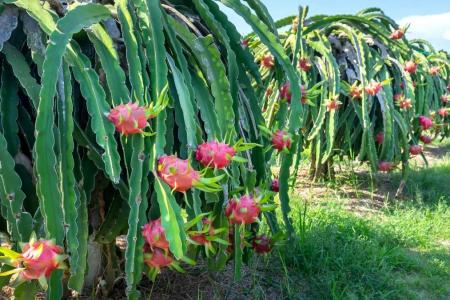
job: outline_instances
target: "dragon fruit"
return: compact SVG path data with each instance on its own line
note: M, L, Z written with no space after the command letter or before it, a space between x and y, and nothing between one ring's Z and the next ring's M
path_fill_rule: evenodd
M169 243L166 238L165 233L165 231L161 223L161 219L160 218L156 220L153 220L143 226L142 230L142 234L144 237L146 241L151 248L151 249L158 248L166 250L169 249Z
M411 145L409 149L409 153L412 155L418 155L422 153L423 151L423 147L420 145Z
M350 92L349 92L352 99L360 99L361 97L362 91L361 87L360 87L355 84L350 87Z
M379 161L378 170L381 172L388 172L392 170L393 168L393 163L385 161L381 161L380 163Z
M174 190L180 192L185 192L191 188L200 179L200 175L198 171L194 170L190 165L188 160L183 160L178 158L174 155L169 156L165 155L160 157L158 161L157 172L158 170L158 176Z
M419 138L424 144L430 144L432 142L432 138L429 136L425 135L421 135Z
M423 130L426 130L432 127L433 127L433 121L429 118L425 116L420 116L419 119L419 123Z
M379 93L382 87L381 83L377 82L370 82L365 88L366 93L372 96L373 96Z
M156 248L151 252L145 252L144 255L144 262L151 268L153 268L159 271L162 268L170 266L174 263L174 259L172 255L169 253L157 248Z
M292 98L292 95L289 82L285 82L281 87L279 92L280 94L280 98L290 103ZM301 95L302 93L301 99L301 103L304 104L307 102L307 91L305 87L306 86L300 86L301 90Z
M438 113L440 116L444 118L448 116L449 114L448 110L446 109L448 108L440 108L439 110L438 108Z
M200 162L203 166L208 167L213 167L217 169L222 169L230 165L231 161L233 157L236 153L235 149L227 144L219 142L214 141L210 142L204 143L197 147L196 154L196 160Z
M445 94L441 96L440 99L443 104L445 104L449 102L449 95L447 94Z
M251 195L245 195L240 197L240 199L231 199L228 203L225 212L226 216L228 217L231 224L251 224L257 222L259 213L260 214L261 210L259 205Z
M301 58L298 63L298 67L303 71L305 72L309 72L311 70L312 66L309 59L307 58Z
M290 149L292 141L291 138L290 134L282 130L277 130L276 132L272 134L272 146L279 152Z
M261 60L261 66L268 69L272 68L275 64L274 57L272 55L268 54L264 56L263 56Z
M411 99L403 99L401 100L400 100L398 104L399 104L400 109L404 110L408 110L408 109L412 108L412 103Z
M48 279L53 271L56 269L65 267L63 261L65 258L62 247L55 245L53 241L45 240L40 240L38 241L32 241L25 245L19 259L23 263L24 270L20 273L20 277L25 280L30 280L44 278Z
M253 238L252 242L252 246L256 253L262 254L269 253L271 250L271 242L269 238L265 235L261 235Z
M142 133L144 128L148 125L148 119L154 117L147 112L145 107L137 105L139 104L130 102L126 104L121 104L113 108L110 112L108 116L109 121L113 123L117 131L126 136L130 134L135 134Z
M417 69L417 64L413 61L408 61L405 63L404 70L407 72L411 74L412 74L416 73Z
M432 66L429 71L429 74L432 76L438 76L440 72L440 67L436 66Z
M341 102L337 100L337 98L333 99L330 99L325 102L326 108L327 106L327 111L331 111L336 110L340 107L341 103Z
M394 40L398 40L402 38L403 38L403 37L405 33L406 32L402 29L397 29L395 30L391 33L390 38Z
M276 178L272 180L271 186L271 190L274 192L279 192L279 180L280 179Z
M382 144L384 140L384 134L383 132L379 132L375 137L375 139L378 144Z

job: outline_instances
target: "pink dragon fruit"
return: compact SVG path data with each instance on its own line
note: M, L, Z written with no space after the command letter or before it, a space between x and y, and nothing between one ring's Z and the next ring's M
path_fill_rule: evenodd
M286 132L281 130L277 130L272 136L272 144L273 148L274 148L280 152L284 150L289 150L292 142L290 134Z
M436 66L432 66L429 71L429 74L432 76L438 76L440 72L440 67Z
M285 82L281 87L279 92L280 94L280 98L290 103L292 98L292 95L289 82ZM300 86L301 90L301 95L302 93L301 99L301 103L304 104L307 102L307 91L305 87L306 86Z
M411 145L409 149L409 153L414 156L417 155L421 154L423 151L423 147L420 145Z
M174 190L180 192L185 192L191 188L200 179L200 175L198 171L194 170L190 165L188 160L183 160L178 158L174 155L169 156L165 155L160 157L158 161L157 172L158 170L158 176Z
M419 138L424 144L430 144L432 142L432 138L429 136L425 135L421 135Z
M382 162L379 162L378 169L381 172L388 172L392 170L393 168L393 163L384 161L380 161Z
M215 141L204 143L197 147L196 154L196 160L200 162L203 166L208 167L213 167L217 169L222 169L230 165L232 159L236 153L235 149L227 144Z
M276 178L272 180L271 186L271 190L274 192L279 192L280 187L279 186L279 180L280 179Z
M448 116L449 114L449 110L448 112L447 108L442 108L438 109L438 114L442 117L444 118Z
M333 99L330 99L325 102L326 108L327 106L327 111L331 111L336 110L340 107L341 103L341 102L337 100L337 98Z
M411 74L412 74L416 73L417 69L417 64L413 61L408 61L405 63L404 70L407 72Z
M381 83L377 82L370 82L365 88L366 93L372 96L376 95L377 94L381 91L382 86Z
M420 116L419 119L419 123L423 130L426 130L432 127L433 127L433 121L429 118L425 116Z
M274 57L272 55L268 54L264 56L263 56L261 60L261 66L265 68L270 69L275 65Z
M153 268L159 271L162 268L170 266L174 263L174 259L170 252L166 252L160 249L156 248L151 252L145 252L144 255L144 262L151 268Z
M391 33L390 38L394 40L398 40L402 38L403 38L403 37L405 33L406 32L402 29L397 29L395 30Z
M375 139L378 144L382 144L384 140L384 134L383 132L379 132L375 137Z
M231 224L251 224L257 222L258 217L261 211L259 204L255 200L252 195L245 195L240 197L240 199L231 199L228 203L225 212L226 216L228 217Z
M30 280L44 278L49 278L51 274L55 269L64 267L63 261L65 258L62 247L55 245L53 241L43 240L33 241L25 245L19 259L23 263L24 270L20 273L20 277L25 280Z
M169 243L166 238L165 233L165 231L161 223L161 219L160 218L156 220L153 220L143 226L142 230L142 234L144 237L146 241L151 248L151 249L158 248L166 250L169 249Z
M408 110L408 109L412 108L412 103L411 99L403 99L399 101L399 105L400 109L404 110Z
M130 134L135 134L142 133L144 128L148 125L148 119L154 117L146 112L145 107L139 106L138 103L132 103L130 102L126 104L121 104L113 108L110 112L108 116L109 121L113 123L117 131L126 136Z
M362 93L362 88L355 84L350 87L350 92L349 92L352 99L361 99Z
M271 242L269 238L265 235L261 235L253 238L252 242L252 246L256 253L262 254L269 253L271 250Z
M305 72L309 72L311 70L312 66L309 59L307 58L301 58L298 63L298 67L303 71Z

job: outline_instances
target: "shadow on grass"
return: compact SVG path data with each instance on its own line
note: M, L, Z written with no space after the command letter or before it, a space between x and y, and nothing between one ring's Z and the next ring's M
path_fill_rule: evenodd
M350 213L340 210L333 211L320 209L314 209L308 213L308 217L311 222L308 229L305 233L303 242L292 243L281 249L285 264L290 267L286 275L301 273L310 291L307 296L300 297L303 291L297 291L291 294L289 298L332 299L442 299L450 296L450 253L448 249L440 248L421 250L415 249L422 244L412 237L408 238L390 224L379 225L375 222L362 219ZM298 220L298 216L294 215L294 220Z

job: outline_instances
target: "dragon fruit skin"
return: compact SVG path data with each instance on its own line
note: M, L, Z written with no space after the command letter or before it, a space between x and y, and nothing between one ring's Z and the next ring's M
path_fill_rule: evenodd
M166 155L159 157L157 170L158 172L158 176L174 190L180 192L185 192L191 188L200 178L199 172L193 169L189 164L188 160L183 160L178 158L174 155L169 156Z
M278 178L276 178L272 180L271 186L271 190L274 192L279 192L280 187L279 186L279 182Z
M444 118L449 115L449 113L447 109L445 108L441 108L438 110L438 114L442 117Z
M138 103L132 103L130 102L126 104L121 104L111 109L108 118L114 125L117 131L126 136L132 134L137 134L142 133L144 128L147 126L147 122L150 116L148 116L144 107L138 105Z
M381 83L377 82L370 82L365 88L366 93L372 96L376 95L377 94L381 91L382 86Z
M429 71L429 74L432 76L438 76L440 72L440 67L436 66L432 66Z
M391 162L381 161L380 163L379 161L378 170L381 172L388 172L392 170L393 168L393 164Z
M422 135L418 138L425 144L429 144L431 143L433 139L429 136L425 135Z
M164 252L163 250L156 248L151 252L148 252L144 253L144 261L150 268L154 268L158 270L162 268L167 267L173 264L174 260L173 256L168 252Z
M278 152L282 151L286 149L290 149L292 142L290 135L286 132L281 130L277 130L272 136L272 144L274 149L278 150Z
M384 140L384 134L383 132L379 132L375 137L375 139L378 144L382 144Z
M405 31L401 29L396 29L398 30L395 30L391 33L390 38L394 40L398 40L402 38L403 38Z
M229 218L231 224L251 224L257 222L258 217L261 210L259 206L251 195L245 195L240 197L240 199L232 199L229 201L225 211L226 216Z
M409 149L410 154L413 155L418 155L422 153L423 151L423 147L420 145L411 145Z
M20 274L21 278L28 280L38 279L44 277L48 279L51 275L52 271L63 266L64 255L62 255L63 251L63 248L54 244L53 241L43 240L38 240L40 241L31 242L25 245L20 256L24 269Z
M261 66L265 68L270 69L275 65L274 57L272 55L268 54L264 56L263 57L261 60Z
M303 71L305 72L309 72L311 70L312 66L308 58L301 58L298 63L298 67Z
M426 130L432 127L433 127L433 121L429 118L425 116L419 116L419 123L423 130Z
M417 69L417 64L413 61L408 61L405 63L404 70L407 72L411 74L412 74L416 73Z
M153 220L143 226L142 230L142 234L144 237L146 241L150 246L153 250L153 248L158 248L166 250L169 249L169 243L166 238L165 233L165 231L161 223L161 219L159 218L160 219Z
M200 162L203 166L208 167L213 167L217 169L222 169L230 165L232 159L236 153L235 149L227 144L215 141L204 143L198 146L195 154L196 160Z
M271 242L269 238L265 235L261 235L253 238L252 242L252 246L256 253L262 254L269 253L271 250Z

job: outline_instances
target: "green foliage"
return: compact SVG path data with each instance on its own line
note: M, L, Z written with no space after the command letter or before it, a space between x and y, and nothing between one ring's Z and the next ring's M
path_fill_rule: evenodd
M235 279L241 278L243 266L251 257L251 239L262 233L281 236L276 215L269 209L275 206L274 193L270 191L273 165L279 163L280 202L283 220L289 233L294 233L289 202L290 183L294 182L302 151L311 143L317 167L331 161L337 155L356 155L376 168L378 158L407 164L409 143L416 143L419 133L416 117L437 109L449 71L447 54L435 51L424 41L390 41L388 35L397 25L378 10L369 10L355 16L307 17L307 9L300 9L300 23L296 31L283 32L277 28L290 23L291 17L275 23L264 5L259 0L226 0L220 1L243 17L256 31L248 36L251 50L246 46L236 28L213 0L176 1L140 0L118 0L114 6L98 4L73 4L54 11L54 6L37 0L0 0L6 18L17 9L20 15L17 27L2 44L0 59L1 78L0 93L0 230L7 233L14 248L27 241L33 232L64 247L70 275L66 286L76 294L84 294L83 287L97 284L85 280L88 270L88 247L92 243L102 249L107 265L99 266L109 289L118 274L125 274L129 299L140 298L139 284L144 272L151 278L160 271L151 258L158 253L141 231L148 222L159 218L169 246L164 253L168 267L181 271L180 261L191 263L200 256L207 257L209 267L218 269L234 258ZM225 209L229 204L229 199L254 192L262 200L259 224L230 224ZM205 142L224 142L238 153L224 155L230 164L222 168L206 167L195 153L197 146ZM348 99L348 88L356 77L364 85L373 80L386 82L381 96L368 98L364 92L360 102ZM292 135L292 147L278 155L271 148L271 131L284 128ZM406 86L405 95L413 100L413 112L398 111L392 101L401 81ZM49 280L48 299L62 298L64 288L63 271L55 270ZM291 83L292 100L290 105L278 100L278 92L265 96L266 88L278 89L286 80ZM275 58L276 65L270 70L258 69L255 62L269 51ZM419 72L411 77L400 66L413 56L421 61ZM314 66L310 74L299 72L296 63L306 55ZM176 155L180 159L166 171L157 161L164 155ZM301 102L300 82L316 91L304 106ZM206 242L200 243L184 229L187 224L194 224ZM437 116L434 135L446 136L450 130ZM343 105L338 111L327 111L327 101L338 96ZM33 282L28 282L16 289L16 297L22 297L26 288L37 289ZM429 63L442 66L440 76L428 76ZM373 136L377 131L384 131L385 141L381 147L376 146ZM114 251L116 241L126 241L124 252ZM186 177L172 184L170 176L178 176L178 167ZM1 28L2 37L9 36L12 28ZM374 43L367 43L368 34L375 36ZM184 190L178 189L186 182L192 184ZM119 111L123 113L116 121L113 114ZM201 230L207 225L214 229L205 232ZM345 57L343 47L350 49ZM234 244L234 252L226 248ZM119 269L123 259L124 270Z

